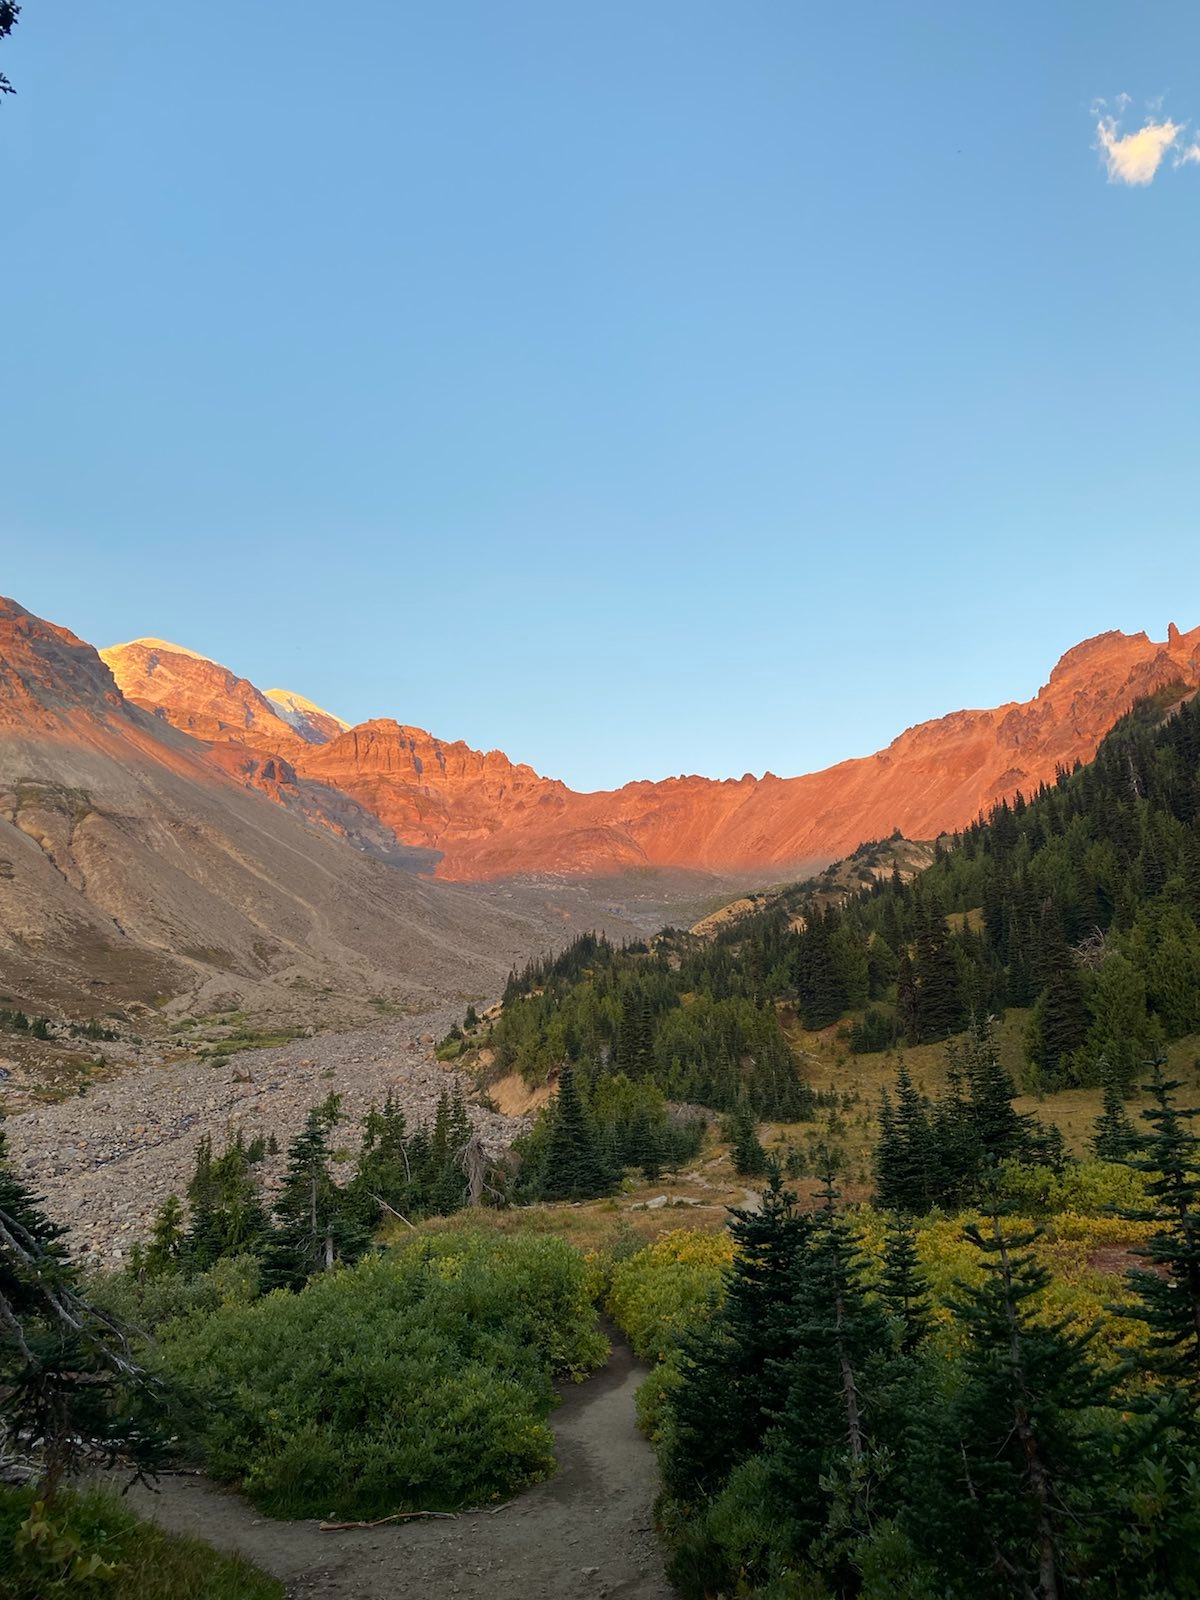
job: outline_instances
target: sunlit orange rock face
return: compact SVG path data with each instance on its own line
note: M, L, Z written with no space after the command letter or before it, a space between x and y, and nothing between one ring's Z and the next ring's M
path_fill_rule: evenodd
M1112 631L1085 642L1064 655L1035 699L986 710L960 711L909 729L879 753L801 777L715 780L693 776L638 782L613 791L579 794L496 751L484 753L386 718L344 730L333 717L302 735L278 714L280 690L269 701L247 681L210 664L150 641L103 652L126 696L209 742L224 770L265 791L298 775L352 797L406 843L441 852L436 873L465 881L534 873L602 874L647 866L773 876L841 856L865 840L900 831L924 839L962 826L999 799L1053 779L1057 769L1090 759L1101 739L1138 698L1175 683L1200 685L1200 628L1183 635L1172 625L1165 643ZM258 751L258 765L246 766L238 748ZM261 761L268 751L276 763L264 774Z
M843 855L863 841L899 830L921 839L962 826L999 799L1054 778L1057 768L1090 759L1103 736L1138 698L1175 682L1200 684L1200 628L1182 636L1173 626L1165 644L1113 631L1083 643L1064 656L1034 700L981 711L961 711L912 728L878 754L802 777L723 780L689 777L633 783L615 791L581 795L502 756L444 743L417 729L388 721L369 722L298 758L300 769L352 794L406 840L443 851L438 875L466 880L534 872L598 873L648 865L736 872L772 872Z
M207 658L161 640L146 638L100 650L99 654L112 671L126 699L207 743L233 741L255 748L284 753L302 740L293 726L282 718L263 693L247 680Z

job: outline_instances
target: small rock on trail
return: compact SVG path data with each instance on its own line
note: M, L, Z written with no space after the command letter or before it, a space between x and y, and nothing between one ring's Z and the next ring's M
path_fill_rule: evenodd
M158 1495L133 1490L137 1510L172 1530L198 1536L224 1550L237 1551L286 1583L290 1600L394 1600L403 1595L488 1600L672 1600L651 1512L659 1483L651 1449L635 1427L634 1393L644 1374L624 1342L616 1338L607 1368L568 1392L552 1420L560 1470L501 1510L467 1513L456 1518L323 1534L311 1523L287 1523L259 1517L248 1503L200 1478L167 1477Z

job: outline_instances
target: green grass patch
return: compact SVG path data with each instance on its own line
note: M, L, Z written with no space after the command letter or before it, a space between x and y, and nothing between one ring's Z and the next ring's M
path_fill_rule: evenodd
M76 1600L201 1600L284 1600L284 1587L239 1556L222 1555L198 1539L170 1534L138 1518L113 1494L101 1491L62 1494L46 1509L30 1489L0 1488L0 1600L50 1600L61 1595Z
M248 1051L282 1046L304 1036L305 1030L297 1027L282 1027L266 1030L239 1029L226 1037L200 1047L197 1053L202 1060L218 1063L238 1054Z

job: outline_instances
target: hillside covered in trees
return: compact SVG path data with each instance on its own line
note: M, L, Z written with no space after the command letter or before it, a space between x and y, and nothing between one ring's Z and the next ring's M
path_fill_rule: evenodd
M586 1096L598 1079L617 1075L654 1084L666 1097L728 1111L743 1104L757 1116L785 1121L808 1115L812 1092L800 1073L780 1019L790 1011L810 1031L844 1023L850 1050L864 1052L949 1038L977 1019L1027 1007L1026 1086L1041 1089L1114 1081L1126 1088L1156 1047L1200 1029L1200 703L1168 691L1140 705L1107 737L1094 762L993 810L960 835L937 842L929 868L906 879L897 869L862 891L832 898L818 880L781 893L707 939L669 928L652 942L618 949L593 935L510 978L502 1014L490 1027L469 1026L462 1044L488 1044L498 1071L518 1071L530 1082L552 1079L564 1061L572 1064Z

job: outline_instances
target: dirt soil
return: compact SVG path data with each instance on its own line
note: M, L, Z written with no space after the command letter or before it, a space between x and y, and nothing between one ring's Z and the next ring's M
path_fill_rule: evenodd
M137 1511L173 1531L201 1537L222 1550L239 1552L285 1583L290 1600L399 1600L405 1596L470 1600L669 1600L672 1595L651 1516L659 1482L651 1449L635 1427L634 1394L645 1374L623 1341L614 1337L611 1360L601 1372L568 1392L552 1419L559 1465L557 1474L500 1510L463 1513L452 1520L426 1520L362 1530L322 1533L314 1523L288 1523L260 1517L246 1501L200 1477L164 1477L159 1492L130 1491Z

